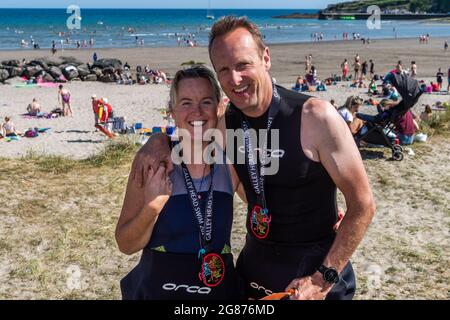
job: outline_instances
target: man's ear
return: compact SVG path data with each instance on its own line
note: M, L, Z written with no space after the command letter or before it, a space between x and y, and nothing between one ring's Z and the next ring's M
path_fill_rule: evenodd
M269 46L264 49L263 58L264 64L266 71L269 71L271 67L271 62Z

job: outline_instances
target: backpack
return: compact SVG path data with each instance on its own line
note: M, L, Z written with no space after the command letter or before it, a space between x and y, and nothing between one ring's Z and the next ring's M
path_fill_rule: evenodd
M25 137L32 138L39 136L39 134L37 130L30 129L25 132Z

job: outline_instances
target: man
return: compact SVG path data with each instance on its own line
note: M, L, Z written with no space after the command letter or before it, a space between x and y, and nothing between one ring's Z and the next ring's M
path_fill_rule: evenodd
M257 144L249 138L235 146L234 155L244 148L247 160L245 164L234 164L235 168L244 187L248 202L247 229L246 242L237 262L237 267L243 282L246 298L259 299L273 292L292 290L291 299L352 299L355 288L354 275L349 260L364 235L374 213L374 202L362 161L350 132L334 107L328 102L307 96L273 85L270 74L271 62L269 48L264 45L260 32L255 25L244 18L225 17L214 24L211 31L209 50L211 60L223 90L231 102L225 117L219 125L228 129L262 129L279 130L279 169L276 174L251 180L249 171L258 173L261 166L249 161L249 155ZM172 166L166 140L156 137L148 142L138 154L133 164L133 175L139 184L150 165L156 167L163 161ZM336 186L343 192L347 206L347 212L337 232L332 229L337 220ZM258 148L269 151L261 141Z
M95 126L98 125L99 120L98 116L99 112L98 113L99 109L100 100L98 99L96 94L93 94L91 97L92 105L92 109L94 113L94 116ZM97 127L95 131L98 131Z
M448 70L448 83L447 92L450 93L450 67Z

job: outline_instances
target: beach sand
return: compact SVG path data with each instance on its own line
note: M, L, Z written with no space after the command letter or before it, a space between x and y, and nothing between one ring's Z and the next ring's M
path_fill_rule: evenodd
M125 165L83 169L59 167L42 169L43 164L35 163L13 159L0 159L0 189L4 190L0 202L0 298L19 299L120 299L119 280L133 268L139 259L139 253L129 257L120 253L114 241L114 230L121 207L131 161ZM363 242L352 258L358 279L357 299L449 299L448 288L450 277L448 270L450 177L448 167L449 142L448 135L431 139L425 144L416 144L412 146L416 156L405 155L403 162L386 161L391 152L381 149L366 151L362 153L377 205L377 213ZM17 88L7 85L0 85L0 117L11 116L19 129L23 131L30 127L52 127L51 131L36 138L10 142L0 141L0 155L4 158L16 158L26 155L30 150L80 159L96 153L108 138L95 130L90 101L91 94L108 97L116 116L126 116L128 123L141 122L147 127L166 124L158 110L166 106L169 88L165 85L128 86L88 82L73 82L66 85L73 94L74 117L47 120L25 119L20 116L34 97L38 98L46 112L57 106L57 88ZM373 59L376 64L376 73L383 74L395 67L397 60L402 60L406 67L414 59L418 65L419 78L433 80L439 66L445 72L450 65L450 52L444 55L441 40L432 39L428 45L421 45L415 40L379 40L365 47L359 42L344 42L271 46L272 72L278 83L290 88L299 74L304 74L304 55L312 54L321 78L340 72L340 65L345 57L351 62L358 52L363 60ZM100 58L107 57L118 58L134 66L140 64L168 71L173 75L180 63L189 60L209 62L207 48L162 48L158 49L96 49ZM245 205L236 200L232 239L235 256L243 246L245 233ZM313 94L328 100L333 98L340 106L351 93L366 97L364 89L350 89L347 83L338 83L326 92ZM0 60L12 58L18 59L45 56L47 52L27 51L2 51ZM67 283L72 265L80 268L84 285L81 289L69 290ZM415 109L422 112L421 104L450 100L450 96L433 94L422 97ZM64 51L86 62L91 60L92 50ZM343 197L339 194L339 206L345 208ZM373 107L365 107L361 110L373 113Z
M5 157L17 157L33 152L68 156L72 158L85 158L96 152L107 136L95 131L90 96L95 93L100 97L107 97L113 108L115 116L125 116L129 125L139 121L147 128L166 124L158 110L167 106L169 85L136 85L128 86L95 82L72 82L65 85L72 93L74 117L53 119L28 119L21 116L26 111L26 107L35 96L41 104L44 112L49 112L57 106L57 88L18 88L8 85L0 85L0 119L10 115L20 132L35 127L50 127L52 131L32 139L26 138L8 143L0 140L0 154ZM441 47L443 41L439 39L431 40L428 45L424 45L413 39L404 40L379 40L364 46L358 41L343 41L315 44L277 45L271 46L272 66L272 74L279 84L291 88L297 76L304 73L304 56L312 53L314 65L318 68L318 76L323 79L335 73L340 75L340 65L345 57L351 62L356 53L360 54L362 61L371 59L375 60L375 72L382 75L394 68L398 60L402 60L405 68L409 67L410 61L415 60L418 66L419 78L433 81L439 66L445 73L450 64L450 51L446 55ZM210 64L206 47L198 48L171 48L101 49L95 50L100 57L118 58L132 66L149 64L151 68L160 69L173 75L184 61L193 60ZM342 105L350 94L356 94L367 99L366 90L349 88L349 83L341 82L336 86L331 86L327 92L311 93L326 100L334 99L338 105ZM0 51L0 60L15 58L28 60L45 55L49 52L30 51ZM67 50L62 54L73 56L84 62L90 61L93 50ZM422 98L414 110L422 110L422 104L448 100L450 96L428 95ZM373 108L362 108L362 112L374 113Z

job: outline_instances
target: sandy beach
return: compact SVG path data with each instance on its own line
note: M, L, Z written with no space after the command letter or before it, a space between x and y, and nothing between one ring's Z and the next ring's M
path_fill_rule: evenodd
M10 115L19 130L36 127L51 127L50 131L35 138L23 138L19 141L7 142L0 140L0 189L4 190L0 201L0 299L120 299L119 281L134 267L141 255L125 256L118 251L114 238L114 229L119 215L132 158L100 166L54 161L39 161L39 154L58 155L73 159L84 159L97 152L109 138L95 130L90 98L91 94L107 97L112 105L116 116L126 116L128 124L140 122L147 128L167 124L158 110L167 106L169 85L120 85L95 82L72 82L65 85L72 92L74 117L52 119L27 119L21 116L33 97L37 98L46 113L57 106L57 88L16 88L10 85L0 85L0 119ZM449 299L449 238L450 214L449 137L445 135L431 138L424 144L413 144L414 155L408 153L402 162L387 161L391 152L381 149L367 150L362 153L377 205L377 213L363 242L352 258L358 279L357 299ZM340 65L345 57L351 62L357 52L363 61L374 59L376 74L386 74L400 59L407 68L414 59L418 66L418 78L433 82L439 66L445 74L450 65L450 52L444 53L442 39L431 39L428 45L419 44L417 39L377 40L369 45L351 41L278 45L271 46L272 72L278 83L288 88L293 85L297 76L304 74L304 56L311 53L320 79L340 72ZM96 49L99 58L118 58L132 66L149 64L153 68L161 69L173 75L183 61L194 60L210 64L206 47L195 48L121 49ZM333 99L341 106L349 95L357 95L367 99L366 89L349 88L349 82L341 82L324 92L310 93L327 100ZM244 204L236 200L232 239L233 252L237 258L245 237ZM0 51L0 59L30 59L49 55L48 51L31 51ZM450 101L449 94L422 95L414 110L418 113L423 110L422 104ZM84 62L90 62L94 49L58 51L57 55L73 56ZM67 284L73 267L80 269L81 287L69 289ZM32 160L19 158L31 152L38 155ZM374 113L374 107L364 106L361 111ZM345 209L345 203L340 193L339 206Z
M0 140L0 154L5 157L15 157L22 156L30 152L68 156L75 159L85 158L95 153L107 137L95 131L94 120L89 96L96 94L100 97L107 97L113 108L115 116L125 116L129 125L140 121L147 128L167 125L158 109L167 107L169 85L136 85L128 86L95 82L70 82L65 86L72 92L73 117L53 119L29 119L22 116L32 98L38 98L44 112L49 112L57 106L57 88L18 88L8 85L0 85L0 119L10 115L20 132L35 127L51 127L49 132L33 139L26 138L8 143ZM323 79L334 74L340 74L340 65L345 57L351 62L355 54L359 53L363 61L371 59L375 61L375 73L382 75L394 68L398 60L402 60L405 67L409 67L410 61L416 60L419 78L427 81L433 81L438 68L442 67L444 74L449 66L450 52L444 53L442 47L443 39L432 39L427 46L414 39L378 40L367 46L358 41L345 41L271 46L272 66L272 74L278 83L288 88L292 87L297 76L304 73L304 56L310 53L313 57L313 63L318 69L318 77ZM182 62L193 60L211 65L206 47L196 48L169 48L101 49L95 50L100 58L117 58L130 64L133 70L137 65L144 66L148 64L151 68L160 69L172 75L180 68ZM342 105L348 96L354 94L367 99L366 89L349 88L350 83L340 82L335 86L330 86L327 92L315 92L311 94L327 100L334 99L338 105ZM14 58L30 60L48 55L47 50L0 51L0 61ZM73 56L84 62L90 62L93 49L59 51L56 55ZM417 112L422 111L422 105L449 100L449 95L424 95L415 107ZM373 113L373 108L365 107L361 111Z

